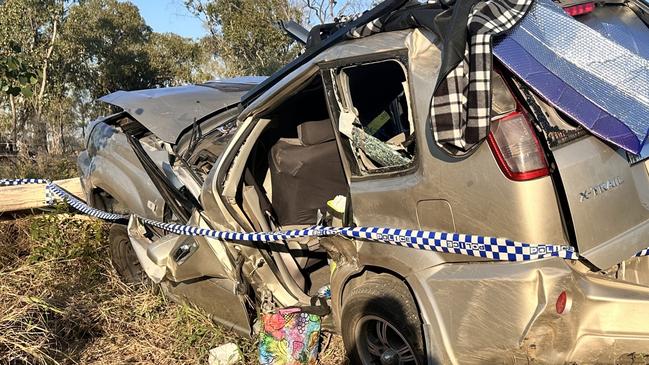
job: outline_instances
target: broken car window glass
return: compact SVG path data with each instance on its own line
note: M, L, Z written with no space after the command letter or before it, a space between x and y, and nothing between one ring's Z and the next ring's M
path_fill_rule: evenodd
M390 60L381 62L348 67L343 70L344 77L347 81L348 90L352 107L352 111L345 113L345 122L341 120L340 127L341 131L348 139L361 174L382 172L411 167L415 154L414 131L409 115L408 103L405 86L406 80L403 66L397 61Z

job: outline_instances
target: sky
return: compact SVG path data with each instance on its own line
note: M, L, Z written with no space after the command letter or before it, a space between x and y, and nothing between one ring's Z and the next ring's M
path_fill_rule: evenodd
M192 15L185 7L182 0L123 0L121 1L129 1L134 4L140 9L140 13L150 27L156 32L162 33L169 32L175 33L185 37L193 38L197 39L207 34L207 32L200 20Z
M175 33L185 37L197 39L208 34L201 21L190 13L186 8L183 0L119 0L122 1L128 1L135 4L140 10L140 13L143 17L148 25L156 32L162 33L169 32ZM369 8L373 0L359 0L355 2L357 6L349 9L346 13L349 15ZM340 2L338 6L344 2Z

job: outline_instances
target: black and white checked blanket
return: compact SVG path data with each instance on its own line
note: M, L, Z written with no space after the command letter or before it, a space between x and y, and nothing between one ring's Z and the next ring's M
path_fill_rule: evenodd
M407 7L373 20L364 25L351 30L347 36L351 38L360 38L380 32L415 27L427 28L437 34L442 40L442 64L430 106L430 120L436 142L444 150L454 155L461 155L471 150L487 137L491 118L492 38L512 28L523 18L532 5L533 0L458 0L448 7L439 1L426 5Z

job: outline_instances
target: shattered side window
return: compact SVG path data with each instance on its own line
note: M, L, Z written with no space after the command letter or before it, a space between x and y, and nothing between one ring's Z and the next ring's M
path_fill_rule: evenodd
M341 134L346 138L356 163L355 174L365 175L406 169L412 166L415 158L415 131L410 115L407 92L407 81L404 67L396 59L374 63L351 66L341 69L339 75L339 82L346 86L344 97L339 98L341 109L339 127Z

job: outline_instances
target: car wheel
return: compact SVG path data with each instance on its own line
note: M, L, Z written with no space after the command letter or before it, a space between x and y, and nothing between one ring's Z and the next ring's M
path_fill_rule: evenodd
M130 242L126 226L118 224L114 224L110 226L109 235L109 250L112 263L122 280L127 283L144 283L146 280L146 275L143 270L135 252Z
M346 298L342 308L343 339L348 356L352 364L375 365L423 365L425 357L423 341L422 326L416 304L407 287L400 279L388 274L378 274L369 278L359 286L354 287Z

